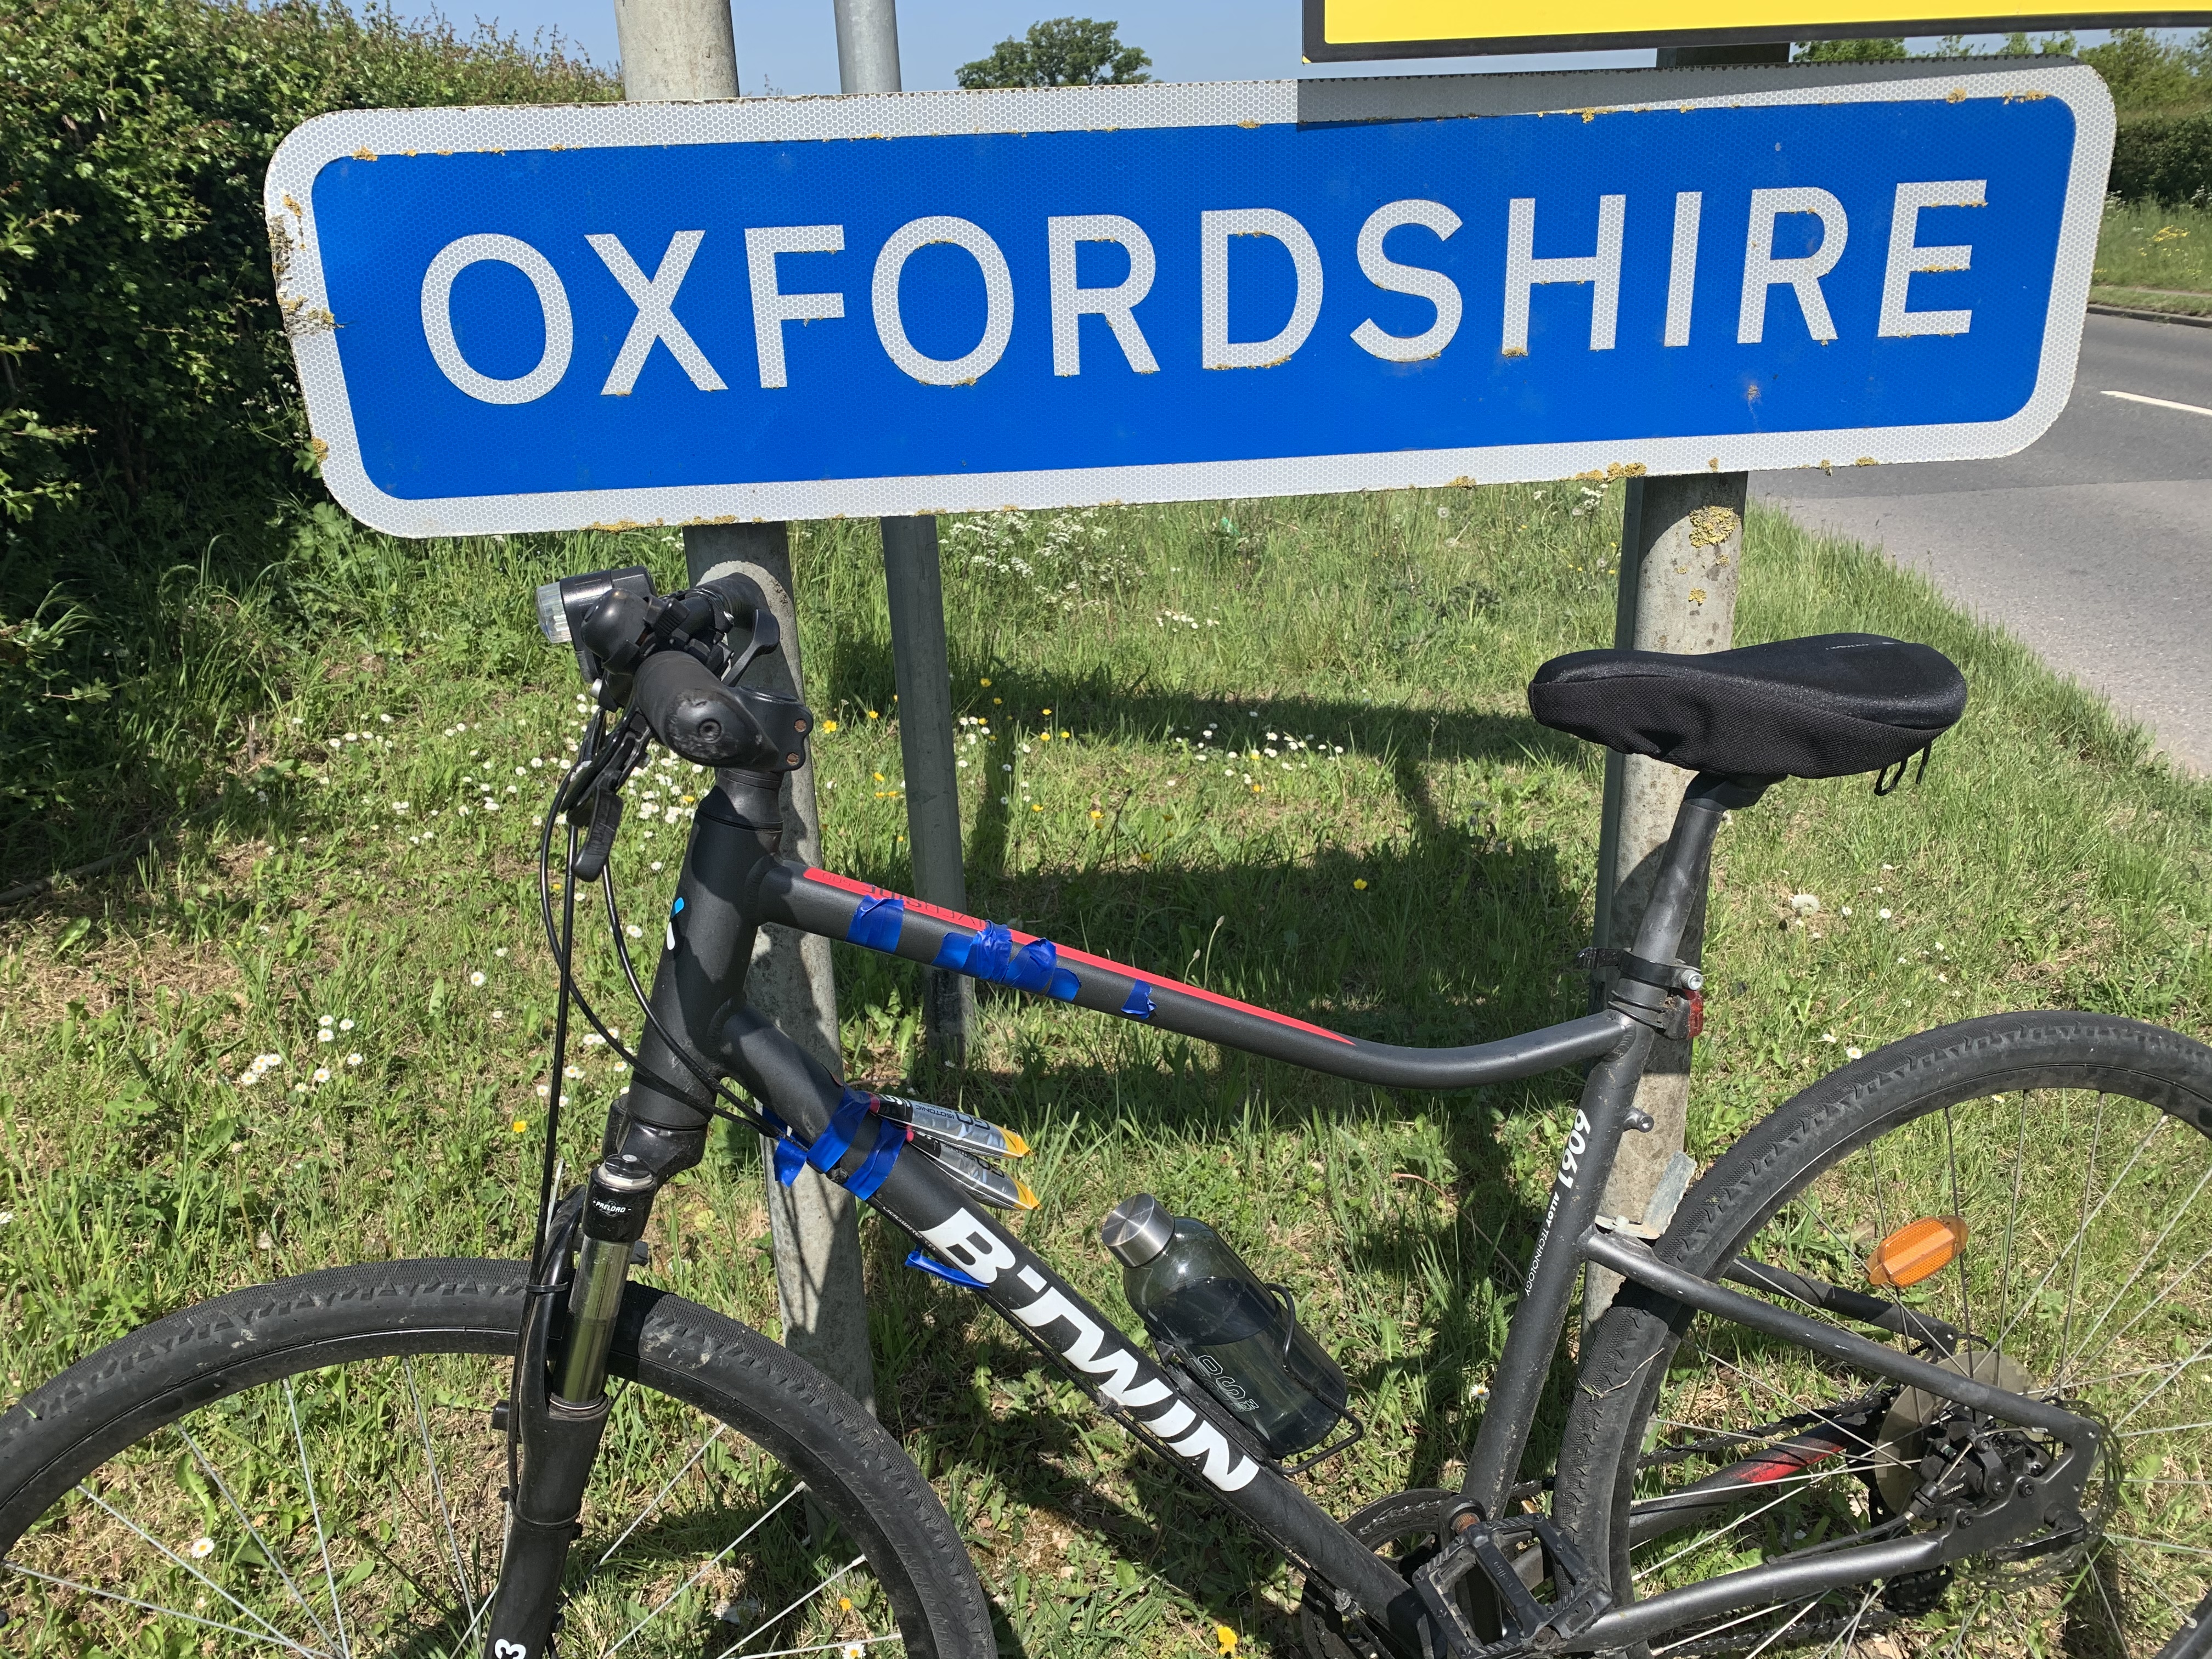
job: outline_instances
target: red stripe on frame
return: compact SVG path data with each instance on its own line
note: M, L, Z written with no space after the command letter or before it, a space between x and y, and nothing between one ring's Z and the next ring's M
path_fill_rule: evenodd
M1056 943L1055 949L1060 957L1118 974L1157 989L1170 991L1352 1047L1353 1040L1336 1032L1198 987L1141 972L1131 966ZM834 872L811 867L803 872L805 878L857 896L900 898L908 909L943 922L980 932L986 924L978 919ZM1041 937L1010 929L1014 941L1025 945Z

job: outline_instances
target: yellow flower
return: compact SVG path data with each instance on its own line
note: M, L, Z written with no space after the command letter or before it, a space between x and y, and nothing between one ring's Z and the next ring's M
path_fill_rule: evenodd
M1069 732L1063 729L1059 734L1062 739L1068 739L1070 736Z
M1352 884L1355 890L1364 890L1370 885L1364 878L1356 878Z
M1002 705L1004 699L998 697L994 697L993 702L994 706Z
M1049 731L1041 734L1039 741L1048 742L1052 740L1052 734Z
M1033 811L1041 812L1044 810L1040 804L1031 803L1031 809Z
M870 720L876 720L880 718L878 711L872 709L867 712L866 717Z
M1089 816L1094 820L1102 820L1103 815L1101 811L1093 809Z
M836 732L838 729L838 724L834 719L823 722L823 730L828 732Z
M513 1132L519 1134L527 1132L528 1124L526 1120L518 1117L513 1121L511 1127Z
M989 678L982 678L979 683L981 687L987 689L992 685L993 682Z
M839 1604L840 1611L848 1611L852 1609L853 1604L849 1598L841 1597Z
M1041 711L1042 715L1048 717L1053 712L1048 707Z
M872 774L874 781L881 782L885 781L885 775L878 771Z
M1220 1656L1232 1656L1237 1650L1240 1639L1237 1632L1227 1625L1218 1625L1214 1632Z

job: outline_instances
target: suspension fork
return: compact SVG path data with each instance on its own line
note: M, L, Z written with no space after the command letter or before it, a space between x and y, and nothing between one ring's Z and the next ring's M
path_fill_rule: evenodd
M501 1573L484 1634L483 1659L543 1659L557 1616L561 1583L610 1410L605 1383L635 1246L643 1237L657 1190L704 1155L709 1091L672 1051L672 1041L716 1071L714 1033L741 1003L754 940L749 897L781 839L775 777L726 771L698 815L648 1000L659 1029L649 1025L637 1046L641 1065L629 1089L611 1110L600 1161L592 1172L575 1235L574 1267L550 1293L536 1296L526 1326L514 1413L521 1453L518 1480L510 1496ZM565 1241L548 1247L564 1259Z

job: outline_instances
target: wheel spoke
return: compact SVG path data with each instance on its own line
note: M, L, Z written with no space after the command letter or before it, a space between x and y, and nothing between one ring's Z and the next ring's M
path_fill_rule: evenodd
M635 1518L631 1520L595 1565L595 1569L604 1567L636 1529L657 1510L658 1506L701 1459L726 1430L726 1425L718 1421L675 1474L670 1477Z
M789 1614L814 1599L863 1563L865 1557L856 1557L811 1589L771 1616L717 1656L715 1659L730 1659L755 1638L771 1628ZM749 1659L769 1659L765 1655L749 1656Z
M303 1480L317 1535L318 1544L331 1600L337 1644L342 1659L351 1659L349 1645L346 1632L328 1546L328 1540L297 1409L296 1399L290 1378L285 1379L283 1388Z
M180 1556L85 1485L80 1484L76 1491L167 1559L260 1626L279 1642L289 1642L276 1626L214 1581L191 1562Z
M191 1613L92 1586L63 1577L45 1572L9 1559L4 1563L9 1569L33 1578L100 1600L116 1602L205 1627L240 1636L258 1643L281 1647L310 1659L329 1659L321 1650L307 1648L288 1638L270 1635L225 1624Z
M807 1490L803 1481L795 1486L717 1553L700 1566L690 1577L654 1606L603 1655L601 1659L609 1659L656 1618L659 1613L703 1579L725 1558L794 1498Z
M474 1621L475 1604L461 1554L418 1386L411 1355L404 1362L408 1388L445 1536L454 1571L455 1581L471 1625Z
M329 1631L261 1532L246 1516L242 1508L211 1460L181 1422L177 1425L178 1431L198 1465L218 1489L230 1511L278 1575L291 1597L325 1644L336 1646Z

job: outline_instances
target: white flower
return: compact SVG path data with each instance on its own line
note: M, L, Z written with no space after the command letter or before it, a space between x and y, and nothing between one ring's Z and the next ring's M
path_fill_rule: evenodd
M1822 1043L1832 1044L1838 1042L1835 1034L1832 1031L1823 1033L1820 1040Z
M349 1067L357 1067L363 1062L363 1057L358 1051L347 1054L344 1063Z
M641 930L636 924L625 924L624 932L630 939L637 939L641 938Z
M320 1029L316 1033L316 1040L320 1044L328 1044L335 1042L335 1033L328 1029Z
M472 988L482 988L486 982L486 976L481 970L471 972L469 981Z
M205 1559L213 1553L215 1547L213 1540L210 1537L202 1536L192 1542L187 1552L194 1559Z
M319 1026L326 1028L334 1025L334 1017L328 1014L325 1014L319 1017L317 1023Z
M11 1211L0 1211L0 1226L12 1224L15 1219L15 1213Z
M330 1081L332 1074L328 1066L317 1068L312 1075L313 1083L323 1084Z
M1847 1059L1854 1060L1863 1057L1863 1050L1856 1046L1846 1047L1845 1052Z
M356 1022L350 1018L344 1018L338 1022L337 1029L342 1031L349 1031L355 1028Z
M1808 893L1799 893L1792 896L1790 901L1792 908L1801 916L1817 913L1820 908L1817 896Z
M496 958L504 958L507 954L507 947L495 947L493 953Z
M395 813L404 814L410 811L410 803L404 800L396 800L392 803Z
M1887 921L1892 919L1893 911L1887 908L1881 908L1877 912L1878 919Z
M1841 909L1840 914L1846 918L1850 918L1853 914L1851 908L1844 905Z

